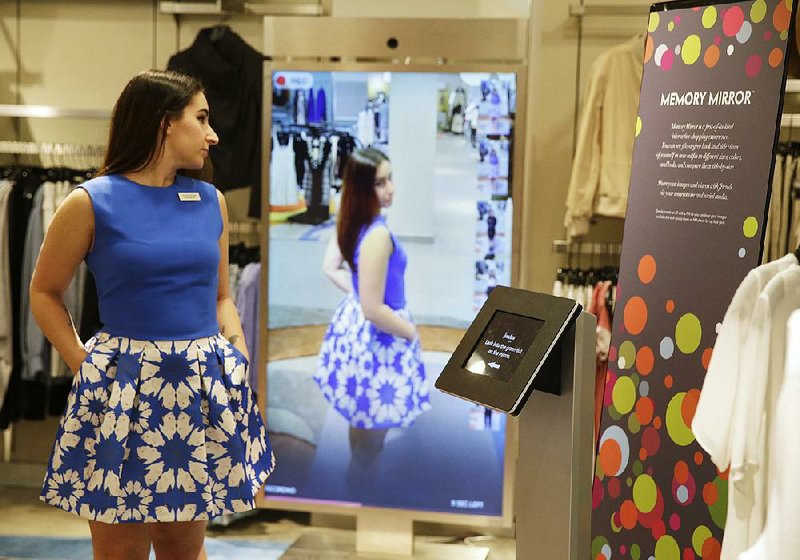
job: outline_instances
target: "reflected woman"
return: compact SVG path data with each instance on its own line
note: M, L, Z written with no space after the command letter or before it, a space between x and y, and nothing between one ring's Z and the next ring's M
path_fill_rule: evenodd
M336 234L327 246L322 269L333 283L348 294L336 309L323 341L318 366L314 376L324 395L350 424L349 438L352 455L349 474L353 475L372 466L382 450L388 428L410 426L419 415L430 408L429 392L416 328L406 307L404 280L407 256L401 244L388 227L380 209L391 207L395 190L390 163L382 152L369 148L353 152L346 166Z

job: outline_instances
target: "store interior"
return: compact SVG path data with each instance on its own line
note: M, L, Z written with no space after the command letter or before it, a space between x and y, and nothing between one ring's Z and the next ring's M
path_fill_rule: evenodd
M642 73L641 46L648 29L648 1L542 3L529 0L304 0L296 3L213 1L207 2L0 0L0 180L23 186L26 201L15 211L30 213L37 191L47 186L56 202L92 175L102 160L112 106L121 88L138 70L180 68L179 54L191 49L199 37L233 36L246 47L237 74L242 92L233 129L237 142L226 154L233 162L217 184L225 196L230 216L230 279L251 354L250 385L256 390L278 463L253 511L212 519L205 534L208 558L347 558L374 560L395 557L518 560L513 508L519 429L518 419L432 387L466 331L496 286L511 286L573 299L598 318L597 367L608 366L631 166L628 155L632 149ZM336 232L344 163L355 149L373 147L390 157L396 190L393 204L383 215L409 257L404 279L409 312L418 326L432 407L408 427L389 429L378 462L356 468L349 456L348 423L327 401L314 378L326 327L344 295L322 270L327 245ZM48 365L35 375L25 373L5 391L0 420L0 558L89 558L91 545L86 521L44 505L37 498L71 379L65 363L47 353ZM399 58L386 55L383 35L374 55L296 57L270 52L269 28L282 18L359 19L442 22L518 20L520 56L498 61L469 56L497 37L474 37L464 60L424 55ZM795 184L800 107L796 47L792 44L775 171L781 177L772 196L762 263L791 253L800 244L800 207ZM414 556L362 550L362 528L398 520L413 539ZM98 329L97 310L81 304L94 286L83 269L65 299L83 341ZM7 277L21 300L15 329L30 322L23 293L33 265L21 250ZM600 386L594 439L601 447L609 438L599 432L604 395ZM9 245L29 242L9 213ZM613 556L594 539L591 558L631 557L630 550ZM449 53L448 36L426 39Z

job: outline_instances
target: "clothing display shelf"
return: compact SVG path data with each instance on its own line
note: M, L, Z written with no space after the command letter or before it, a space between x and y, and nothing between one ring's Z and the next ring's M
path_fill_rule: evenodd
M63 156L101 157L105 151L105 147L101 145L84 145L53 143L23 142L21 141L0 141L0 154L29 155L39 155L57 158Z
M552 249L553 253L592 255L617 255L621 254L622 245L618 243L590 242L559 240L553 240Z
M330 15L332 0L300 0L296 1L282 0L268 0L260 2L239 2L218 0L189 2L177 1L159 1L159 12L166 14L171 14L176 16L185 15L248 15L263 17L264 16L315 16Z
M800 113L784 113L781 118L781 128L800 128Z

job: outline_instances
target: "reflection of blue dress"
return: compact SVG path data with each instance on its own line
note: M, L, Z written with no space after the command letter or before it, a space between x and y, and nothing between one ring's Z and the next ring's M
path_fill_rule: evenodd
M371 429L409 426L422 413L430 408L429 390L421 357L421 348L418 340L411 341L379 330L364 317L358 298L358 278L355 272L353 278L354 293L347 296L336 309L322 344L318 366L314 376L324 395L353 427ZM404 278L407 256L399 241L392 235L394 250L389 258L384 302L404 319L412 320L405 307ZM375 226L386 226L383 218L379 217L361 232L354 258L357 267L362 239Z

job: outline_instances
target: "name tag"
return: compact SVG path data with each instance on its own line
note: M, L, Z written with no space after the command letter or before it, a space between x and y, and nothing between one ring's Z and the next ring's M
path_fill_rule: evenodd
M201 201L200 192L179 192L178 194L179 200L184 202L187 201Z

